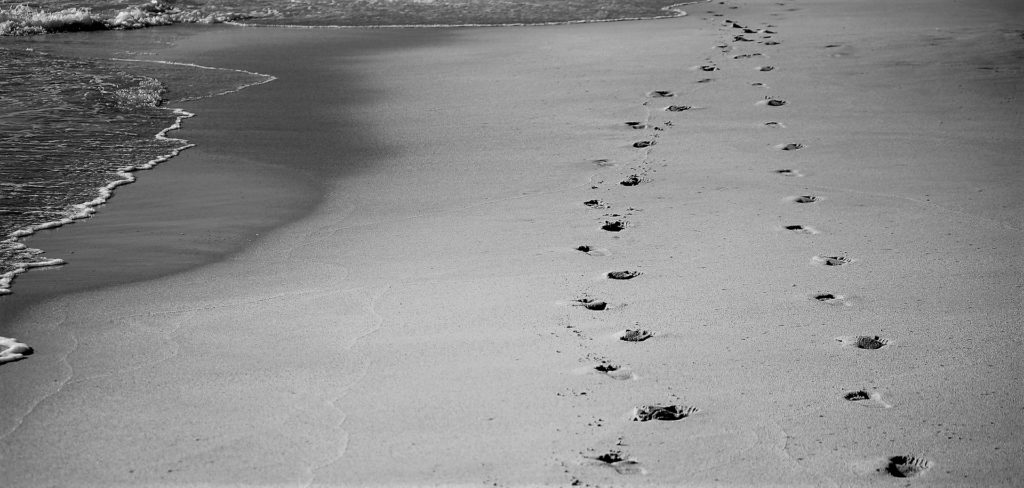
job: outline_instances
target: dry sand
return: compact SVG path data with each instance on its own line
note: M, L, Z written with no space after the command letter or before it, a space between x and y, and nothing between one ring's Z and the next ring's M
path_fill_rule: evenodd
M265 233L231 257L167 277L33 300L0 330L36 348L34 356L0 366L0 464L6 486L129 484L351 486L455 485L890 486L907 480L929 486L1011 486L1022 478L1021 281L1022 198L1020 81L1024 43L1019 12L1012 2L803 1L696 4L685 19L605 24L417 32L198 28L158 56L274 74L279 81L189 107L200 115L187 123L185 136L200 145L180 157L220 156L241 166L284 168L281 157L298 159L294 186L271 193L303 210L301 192L326 193L306 216ZM345 162L330 134L354 123L366 128L365 159L342 173L328 168ZM407 35L402 45L332 56L355 33L373 40ZM67 270L22 276L6 304ZM129 191L143 182L122 189L108 209L147 195ZM644 341L620 341L625 330L651 331ZM632 280L608 279L612 271L637 271ZM51 233L85 232L90 221ZM144 177L160 181L164 167ZM619 220L622 231L601 230Z

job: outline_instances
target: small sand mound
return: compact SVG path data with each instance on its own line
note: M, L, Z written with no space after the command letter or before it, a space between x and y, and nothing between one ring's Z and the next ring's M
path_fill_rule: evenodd
M607 303L603 301L587 298L575 300L579 305L589 310L600 311L607 309Z
M12 338L0 337L0 364L21 360L33 353L33 349L26 344L18 342L16 339Z
M634 408L633 412L632 421L644 422L653 420L670 421L680 420L689 416L699 411L697 408L683 405L671 405L667 406L653 405L651 406L642 406Z
M911 456L896 456L889 459L889 463L885 470L891 475L900 478L908 478L915 477L920 475L930 468L931 463L927 459Z

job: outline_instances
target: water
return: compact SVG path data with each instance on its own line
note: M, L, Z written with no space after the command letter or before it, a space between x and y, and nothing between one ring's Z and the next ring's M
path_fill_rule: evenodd
M190 65L175 65L122 60L69 58L13 47L15 37L64 32L139 28L181 23L225 23L324 26L462 25L536 23L659 17L677 15L664 0L558 0L508 1L484 0L216 0L200 1L178 0L141 4L120 0L98 1L88 4L63 0L42 0L27 6L6 0L0 0L0 295L10 293L15 276L33 267L61 265L64 261L23 245L19 239L40 230L58 227L89 216L112 196L115 187L134 181L133 173L162 163L190 145L172 134L188 113L173 108L176 101L212 96L273 80L260 74Z

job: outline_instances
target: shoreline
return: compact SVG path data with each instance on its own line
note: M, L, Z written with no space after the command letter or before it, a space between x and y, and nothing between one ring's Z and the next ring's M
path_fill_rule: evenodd
M131 213L164 198L182 205L181 193L154 191L176 178L254 176L249 200L281 212L255 238L251 222L232 230L253 241L198 266L148 280L46 295L46 272L23 275L41 295L7 326L37 350L33 357L0 366L0 458L14 486L67 482L86 484L254 484L319 486L500 485L889 485L901 476L938 486L1011 485L1021 471L1020 359L1021 269L1014 260L1021 238L1019 111L1005 103L1019 94L1012 36L998 2L918 11L874 2L806 2L789 7L751 1L736 8L708 4L709 13L660 21L526 28L383 32L199 29L159 56L280 76L279 82L199 103L185 130L198 145L136 184L80 229L130 222ZM213 181L189 213L208 213L210 229L224 226L222 181ZM80 246L87 232L71 226L52 233ZM166 220L152 230L177 230Z

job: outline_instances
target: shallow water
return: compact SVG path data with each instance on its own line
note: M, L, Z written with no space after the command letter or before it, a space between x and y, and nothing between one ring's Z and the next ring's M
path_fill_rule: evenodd
M15 1L0 0L0 294L9 293L15 276L31 267L63 264L60 256L44 256L42 251L24 246L18 240L39 230L60 226L87 217L110 198L115 187L135 180L131 173L168 159L190 144L173 136L173 128L190 114L172 109L175 102L230 92L251 84L269 81L268 77L253 73L195 66L119 60L63 57L33 50L30 43L14 42L21 36L83 31L139 28L181 23L235 23L319 26L456 25L536 23L657 17L678 15L665 0L538 0L526 2L403 0L340 2L332 0L231 0L138 2L119 0L85 3L62 0L43 0L27 6Z

